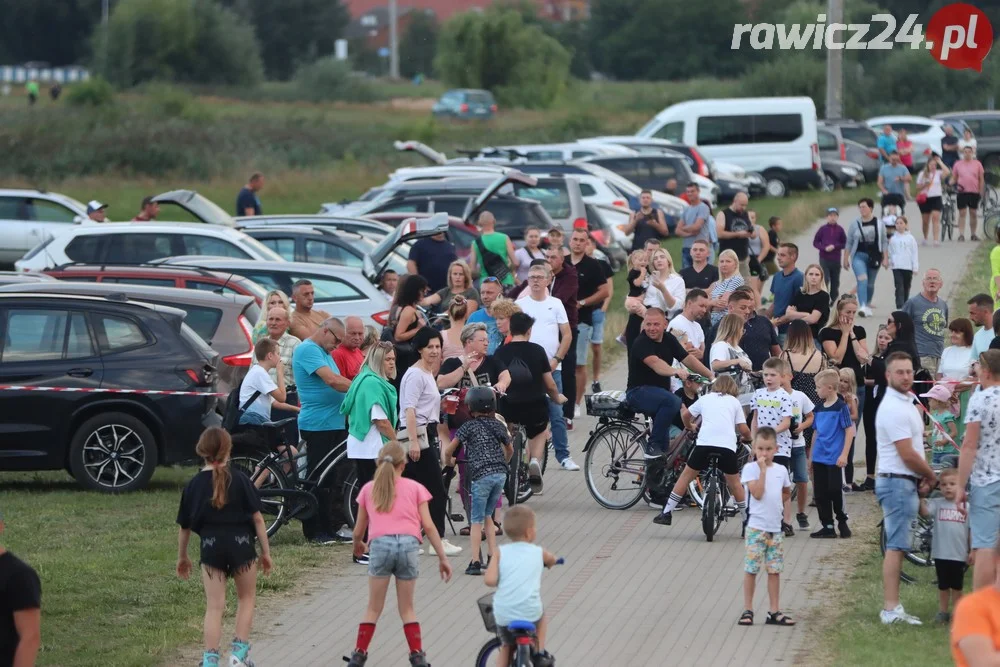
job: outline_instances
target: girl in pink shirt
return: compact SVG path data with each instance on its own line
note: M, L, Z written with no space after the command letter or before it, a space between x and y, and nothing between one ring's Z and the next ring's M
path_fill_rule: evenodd
M422 644L420 628L414 609L414 591L419 569L419 555L422 528L439 556L439 570L443 580L449 582L452 572L438 533L429 513L428 504L431 493L420 483L402 477L405 466L405 452L399 442L391 441L383 446L378 455L374 480L363 485L358 495L358 513L353 535L355 557L369 551L369 597L367 609L359 626L356 647L348 661L348 667L364 667L368 657L368 649L375 630L375 625L383 610L390 577L395 576L399 611L410 653L409 658L412 667L428 667ZM370 545L363 541L367 529Z

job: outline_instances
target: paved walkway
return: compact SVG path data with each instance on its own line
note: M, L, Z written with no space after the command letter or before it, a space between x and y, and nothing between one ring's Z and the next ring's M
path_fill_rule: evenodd
M545 495L529 501L539 518L538 543L565 558L567 564L544 574L543 597L550 622L549 647L563 666L605 665L611 667L674 664L735 665L815 662L809 650L815 627L809 620L826 599L824 582L843 581L843 553L871 543L869 534L850 541L811 540L802 532L786 542L786 569L782 579L782 606L801 622L795 629L762 626L768 602L762 580L756 596L757 627L740 629L734 625L742 607L743 545L737 520L724 524L715 543L705 543L696 509L679 512L671 528L652 525L654 509L642 504L621 513L603 509L588 495L582 472L564 472L553 467L547 474ZM297 667L340 664L340 656L352 650L357 626L367 598L366 567L351 566L344 575L317 582L309 595L288 604L283 610L261 619L255 633L254 656L258 664ZM429 660L437 667L465 667L472 664L481 645L488 640L475 600L488 591L480 578L463 575L468 553L451 560L457 574L448 585L437 579L436 558L424 556L416 598ZM406 646L392 592L374 638L369 665L406 665ZM866 325L873 345L878 323L883 323L892 303L892 275L881 274L876 287L876 317L859 321ZM921 265L943 270L947 292L960 276L962 261L946 261L944 249L921 248ZM871 494L855 494L846 499L851 516L871 525L875 507ZM571 436L571 449L582 466L582 448L594 420L582 418ZM811 242L815 227L797 239L801 249L800 268L817 259ZM605 388L624 387L626 372L621 362L604 377ZM858 216L855 209L842 212L841 219L846 226ZM855 282L845 272L842 281L849 290ZM448 537L467 548L468 538Z

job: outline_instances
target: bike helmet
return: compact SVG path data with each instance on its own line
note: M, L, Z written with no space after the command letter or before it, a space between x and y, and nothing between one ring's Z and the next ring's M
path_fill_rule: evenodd
M496 412L496 398L493 390L488 387L477 386L469 388L465 397L465 402L470 412L481 413Z

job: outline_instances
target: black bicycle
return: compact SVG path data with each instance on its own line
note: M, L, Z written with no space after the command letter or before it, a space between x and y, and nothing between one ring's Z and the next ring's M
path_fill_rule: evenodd
M527 434L523 426L515 424L512 438L513 454L509 463L508 474L505 486L505 494L510 506L527 502L534 495L535 490L530 481L529 469L530 457ZM546 471L549 454L550 439L545 445L542 457L539 462L542 475Z
M739 508L729 503L731 495L723 473L718 468L719 454L711 453L708 459L708 465L700 476L704 481L704 499L702 507L702 527L708 542L712 542L723 522L730 517L736 516Z

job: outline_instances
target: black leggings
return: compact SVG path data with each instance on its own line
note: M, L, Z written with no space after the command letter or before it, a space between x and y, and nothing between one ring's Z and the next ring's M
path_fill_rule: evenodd
M862 417L865 431L866 471L868 477L874 478L877 455L877 445L875 421L876 412L881 401L881 395L877 398L872 396L873 392L871 387L866 387L866 395L865 406Z
M813 477L814 491L818 514L822 527L832 527L835 515L838 521L846 521L848 517L844 512L843 503L843 494L841 484L841 470L838 466L820 463L813 461Z
M442 539L445 535L445 519L447 495L444 487L440 462L440 453L436 441L436 425L428 424L427 431L429 436L435 439L430 447L420 452L420 457L418 461L411 461L408 454L403 476L420 483L430 492L432 497L428 505L431 517ZM433 436L430 434L434 430Z
M317 513L302 522L304 535L308 540L321 536L329 536L347 522L347 518L343 511L341 499L342 494L336 492L340 487L338 482L342 481L349 467L343 464L335 476L334 483L316 488L315 492L318 502ZM312 431L300 430L300 435L306 443L306 458L308 474L311 474L316 466L338 445L346 439L347 430Z
M357 480L356 488L359 490L367 483L373 480L377 465L375 459L353 459ZM367 530L364 537L366 544L368 541Z
M576 400L576 369L578 364L577 355L577 349L578 331L575 327L572 331L572 337L571 344L562 362L561 373L563 388L562 393L570 399L562 406L563 410L564 418L572 420L575 416ZM586 364L586 358L582 362Z

